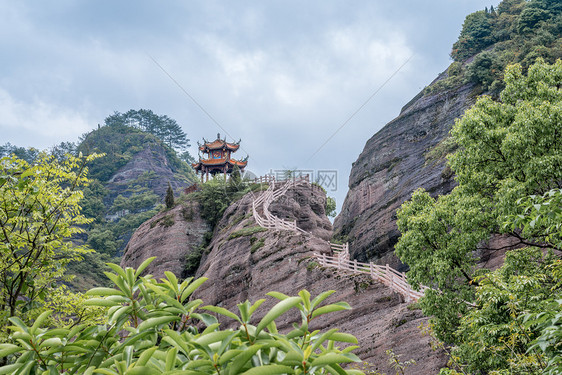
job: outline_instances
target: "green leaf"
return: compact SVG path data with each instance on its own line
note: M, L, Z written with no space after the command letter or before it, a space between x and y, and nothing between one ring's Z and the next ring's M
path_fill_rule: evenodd
M290 367L276 364L265 365L266 366L255 367L241 374L244 375L265 375L286 374L294 374L294 370Z
M336 329L332 329L322 334L321 336L314 340L314 344L309 348L311 348L311 352L313 352L321 345L327 340L331 339L331 336L338 330Z
M112 269L116 274L120 276L124 279L127 279L127 276L125 270L118 265L113 263L106 263L106 265Z
M98 298L92 298L84 301L84 305L89 306L98 306L109 307L114 306L119 304L119 303L112 301L108 299Z
M265 299L259 299L253 304L249 310L249 315L252 316L255 311L259 308L264 301L265 303Z
M266 293L266 295L273 297L277 299L282 300L289 298L289 296L284 294L280 292L277 292L274 291Z
M283 359L282 363L286 365L293 366L301 366L303 361L304 361L304 357L303 353L299 349L299 351L292 349L288 351Z
M329 290L324 292L323 292L314 298L311 304L312 309L314 309L315 308L327 298L336 292L334 291L336 290Z
M120 307L110 316L108 321L109 323L113 323L117 321L121 316L127 312L132 311L132 307L130 305L126 305Z
M327 353L321 355L315 359L311 362L311 366L319 366L335 364L343 363L356 362L361 361L357 358L353 358L351 354L347 354Z
M171 297L166 293L164 292L160 286L149 284L145 285L150 289L157 293L160 298L164 299L167 304L173 306L177 308L181 311L184 311L184 306L179 302L175 299Z
M16 317L11 317L7 319L14 324L24 332L29 332L27 327L20 318Z
M232 349L223 353L223 355L221 355L219 360L219 364L222 365L229 361L244 351L240 349Z
M104 272L105 275L124 293L126 297L132 298L132 294L130 290L126 285L124 281L125 279L122 277L113 273L108 272Z
M123 342L121 346L124 347L130 346L134 344L138 341L143 339L147 336L149 336L153 334L153 332L151 331L146 330L141 332L137 334L130 336Z
M17 374L22 372L15 372L19 369L24 366L24 363L16 363L14 364L8 365L0 367L0 375L8 374L12 374L16 373Z
M2 358L17 352L19 351L23 351L24 349L19 347L19 346L11 344L2 344L0 348L0 358Z
M149 257L149 258L142 262L140 266L137 269L134 275L135 278L138 278L140 275L148 265L149 265L157 258L155 257Z
M257 326L255 335L257 336L264 328L277 318L301 302L301 297L290 297L283 300L276 304L262 319Z
M144 366L136 366L131 369L127 370L124 375L154 375L161 374L161 372L153 368Z
M317 309L312 313L311 318L312 319L324 314L339 311L352 309L351 308L347 303L343 302L339 302L337 303L324 306L323 306Z
M230 318L242 323L242 322L238 316L230 311L224 308L216 306L209 305L207 306L201 307L201 309L210 311Z
M232 332L228 331L214 331L216 332L211 332L204 334L203 334L195 340L195 342L201 345L208 345L216 342L220 342L226 338L231 335Z
M234 358L231 363L228 367L230 374L237 374L244 366L255 354L258 351L262 348L262 345L253 345L245 350Z
M343 370L340 365L336 364L331 364L333 365L328 365L324 368L331 374L334 375L347 375L353 372L351 372ZM363 372L359 372L359 374L364 375Z
M137 366L142 366L146 365L154 353L158 348L159 347L155 346L144 350L135 364L135 368Z
M167 278L170 282L171 284L174 288L176 293L178 293L179 292L177 288L178 282L177 278L174 273L173 273L169 271L165 271L164 273Z
M191 352L185 341L180 335L178 332L168 329L166 329L165 331L164 329L165 335L162 340L165 341L174 346L177 347L182 350L185 355L187 355Z
M168 371L172 370L175 366L176 361L177 353L178 352L177 347L173 347L167 350L165 366L166 366L166 371Z
M56 337L55 337L43 341L39 346L40 349L47 347L58 346L62 345L62 342L60 338Z
M190 283L188 287L183 291L179 302L183 302L189 296L207 280L209 279L205 277L202 277L197 279Z
M341 342L352 343L357 344L358 342L357 338L354 335L346 333L339 332L335 332L330 338L330 340Z
M303 305L306 311L310 311L311 310L310 293L306 290L303 289L297 294L301 297Z
M162 316L164 317L160 317L150 318L142 322L138 327L138 331L141 332L143 331L159 325L171 323L171 322L180 320L180 317L176 316Z
M120 375L117 372L101 368L103 369L97 369L92 372L96 373L99 373L107 375Z
M96 287L98 288L93 288L89 290L84 295L91 296L89 295L106 296L111 296L115 295L124 296L126 295L121 291L113 288L100 287Z
M36 319L33 325L30 329L30 333L33 334L36 332L36 331L51 314L52 312L51 310L47 310L40 314Z

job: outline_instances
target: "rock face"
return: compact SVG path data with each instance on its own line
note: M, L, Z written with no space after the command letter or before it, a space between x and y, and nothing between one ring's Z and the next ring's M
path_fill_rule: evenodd
M127 244L121 262L121 267L132 267L136 268L146 259L153 256L157 256L156 260L152 262L146 272L159 278L164 276L164 271L170 271L182 278L185 267L185 258L198 250L197 248L203 244L204 236L210 229L208 225L200 216L200 211L198 203L194 201L187 201L169 210L158 214L141 225L135 232Z
M399 270L404 268L393 254L393 247L399 236L396 224L396 211L415 189L423 187L433 195L446 194L452 190L454 183L450 169L446 167L444 155L438 152L440 142L446 137L456 118L460 117L474 102L477 94L474 86L469 83L456 89L436 94L423 96L421 93L402 109L401 114L368 140L358 159L353 164L349 180L349 190L340 213L334 223L335 234L349 239L351 257L363 261L371 260L381 264L388 263ZM444 78L444 73L437 80Z
M190 184L185 177L174 173L169 163L164 148L160 146L152 145L132 156L134 157L114 174L107 183L106 186L110 192L110 199L114 199L119 194L128 195L127 189L132 181L137 181L142 180L143 187L147 187L160 197L164 198L169 182L175 192Z
M378 371L392 373L385 351L392 348L396 354L402 355L401 360L415 359L418 363L409 369L413 374L436 374L446 361L443 355L431 350L428 338L421 335L418 326L426 321L419 310L409 310L402 297L384 286L373 281L368 276L343 274L327 269L319 268L312 256L313 251L329 253L330 224L320 203L325 198L324 191L299 186L295 191L289 190L288 198L273 202L270 211L279 217L297 220L297 224L315 235L287 231L265 230L255 223L252 214L252 192L228 208L215 230L212 241L202 260L196 276L209 278L193 297L202 299L205 304L214 304L237 312L236 304L248 299L252 302L265 297L266 302L259 308L254 317L256 322L278 301L265 295L270 291L276 291L295 296L301 289L306 289L314 296L326 290L338 291L329 298L330 302L347 301L354 309L320 317L312 322L312 329L326 329L337 328L353 334L358 338L361 348L355 352L360 358L371 363ZM293 315L277 321L279 330L286 333L300 317L293 310ZM233 321L219 317L223 326L236 327Z

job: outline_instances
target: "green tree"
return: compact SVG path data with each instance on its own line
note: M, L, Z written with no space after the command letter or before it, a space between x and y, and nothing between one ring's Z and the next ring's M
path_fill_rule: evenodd
M332 329L325 331L311 331L309 327L313 320L325 314L350 309L349 304L342 302L327 304L323 303L334 291L324 292L314 298L305 290L292 297L274 291L267 294L280 301L258 318L254 317L265 299L252 303L248 301L239 304L237 313L215 306L202 306L202 300L189 297L206 280L189 278L180 283L172 272L166 272L166 277L158 282L150 276L140 277L141 273L154 258L147 260L136 270L109 264L114 273L107 273L113 284L111 288L94 288L86 294L97 297L86 301L87 305L108 307L105 324L89 324L70 329L57 329L41 328L50 311L45 311L30 327L17 318L11 318L12 342L1 347L0 357L10 356L13 363L0 368L0 373L12 374L27 373L44 373L165 374L278 374L288 373L301 374L363 374L356 370L345 370L339 365L360 361L352 352L358 346L349 346L344 349L338 348L339 343L357 344L355 336ZM281 317L285 320L296 315L286 314L293 309L299 310L301 319L287 335L279 333L274 322ZM215 315L237 322L238 328L221 330Z
M540 313L550 310L553 295L560 296L561 288L556 286L557 279L552 271L557 259L551 255L545 255L537 248L523 248L509 252L502 267L479 278L479 286L476 291L476 308L470 309L461 320L457 333L457 342L452 354L459 357L460 361L466 365L465 369L472 373L487 373L509 369L509 374L540 374L546 367L548 360L539 348L532 348L532 342L538 338L541 330L537 324L525 322L525 315L531 313Z
M473 61L467 66L466 77L469 81L482 85L484 89L488 89L491 84L496 80L499 80L503 69L501 62L499 60L499 56L495 53L487 51L483 51L474 57Z
M174 193L170 183L168 183L168 187L166 192L165 201L166 208L169 209L173 208L175 202L174 197Z
M230 194L234 194L243 188L242 183L242 179L240 169L237 165L235 165L232 172L229 177L227 188L227 189Z
M546 253L537 247L526 247L507 252L503 266L497 270L478 277L479 285L476 289L475 308L470 309L462 319L456 334L458 338L451 354L464 364L464 369L472 373L547 374L559 374L562 370L562 260L551 252ZM554 189L541 196L531 196L520 199L518 203L522 210L522 214L505 217L505 226L512 229L521 229L523 237L532 238L559 247L561 243L562 213L562 190Z
M453 46L451 54L455 61L463 61L481 51L493 43L491 15L485 11L478 11L467 16L465 20L458 40Z
M19 316L25 321L28 313L44 301L54 282L63 278L66 264L70 261L80 259L80 255L87 251L85 247L75 245L70 241L71 237L84 231L79 226L87 224L91 221L81 214L79 202L83 195L80 189L88 183L86 164L99 156L94 154L85 158L71 156L59 163L53 156L41 154L32 165L14 156L0 159L0 254L2 261L0 265L0 326L5 329L6 317Z
M195 198L201 205L201 216L214 228L221 218L222 218L223 214L232 202L238 199L250 189L246 184L232 185L228 182L225 182L221 175L217 175L207 182L201 185L201 190L193 194Z
M98 180L92 180L90 184L82 189L84 196L83 200L81 202L82 212L86 217L93 218L96 222L100 222L104 219L107 209L104 203L104 199L108 194L108 189L103 186Z
M13 155L30 163L34 161L39 155L39 150L32 148L28 148L15 146L8 142L0 147L0 157L10 156Z
M528 75L524 77L521 66L509 66L505 74L506 89L501 93L501 102L494 102L491 98L484 96L456 122L451 134L460 147L449 159L450 166L456 175L457 186L450 195L433 198L426 192L420 190L413 194L411 201L405 203L398 212L398 226L402 234L396 247L396 254L411 267L407 278L415 285L422 284L439 289L427 291L420 303L426 315L434 315L436 335L447 342L456 342L459 320L473 304L475 289L480 283L478 276L486 271L476 268L478 251L500 251L501 247L493 247L488 240L495 235L504 235L510 246L521 245L560 250L559 244L545 241L544 236L532 235L518 227L504 225L504 218L524 213L517 200L533 194L543 194L562 185L562 101L560 86L562 79L562 61L558 60L553 66L540 61L529 68Z
M539 22L547 20L552 15L548 11L538 8L532 7L528 7L521 12L519 19L518 29L520 33L528 33L533 31L539 23Z
M106 229L102 227L103 228L94 228L88 232L87 246L88 245L95 250L100 253L104 253L110 255L114 255L116 252L120 243L116 239L114 233L110 229Z
M326 215L330 217L335 217L336 215L336 202L334 198L327 196L326 198L325 209Z
M182 150L189 147L189 140L186 134L173 118L172 119L165 115L157 115L150 110L141 109L139 110L130 110L125 113L116 112L105 119L105 124L109 126L118 126L123 125L139 129L145 132L152 134L156 136L170 147L174 149L178 149Z
M76 154L77 145L75 143L71 142L61 142L60 144L53 146L50 150L50 154L51 154L57 158L58 160L62 160L66 158L67 154L74 155Z

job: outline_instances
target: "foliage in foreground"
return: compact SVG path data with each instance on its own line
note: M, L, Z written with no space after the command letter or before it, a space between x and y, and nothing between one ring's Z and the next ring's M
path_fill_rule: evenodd
M403 235L395 248L401 260L410 265L409 282L435 287L420 300L424 314L433 316L435 333L439 339L456 346L452 352L470 373L522 374L557 373L562 370L561 322L560 305L562 290L560 283L560 259L556 252L561 250L562 216L561 212L562 162L562 60L552 65L540 61L529 68L528 76L523 76L521 66L510 66L506 72L506 87L498 103L484 96L456 123L451 133L459 148L449 159L449 165L456 175L457 186L450 195L433 198L423 190L417 190L398 212L398 226ZM478 269L477 262L482 252L491 254L514 246L523 248L508 254L503 267L494 272ZM489 241L501 235L502 241Z
M59 162L52 156L41 154L32 165L14 156L0 159L0 262L0 335L5 334L6 319L11 316L17 316L25 321L37 313L36 309L41 308L49 298L49 294L57 288L56 282L65 278L66 265L72 260L81 259L81 255L87 252L86 248L72 244L69 238L84 231L78 226L87 224L91 221L80 214L79 200L83 197L80 188L88 184L86 164L100 156L95 154L85 158L69 156L63 161Z
M248 301L238 304L238 314L217 306L201 306L203 301L189 297L206 279L188 279L180 283L172 273L166 271L166 278L158 282L150 276L140 277L141 273L154 258L149 258L136 270L131 268L123 269L116 265L110 264L115 273L106 273L113 283L113 288L94 288L86 294L98 297L85 301L89 305L107 307L106 324L84 324L69 328L55 329L43 328L43 323L51 312L45 311L30 327L16 317L11 317L12 343L0 345L0 357L10 357L11 363L0 368L0 373L7 374L57 373L148 374L279 374L362 374L356 370L343 370L340 364L360 361L351 351L357 346L338 349L336 342L357 344L356 337L333 329L323 332L310 330L309 326L312 320L326 313L349 309L349 305L342 302L320 306L334 291L326 291L313 299L305 289L293 298L274 291L267 294L279 300L255 325L253 316L265 300L261 299L252 304ZM285 335L278 332L274 321L295 308L300 312L301 324L294 324L294 329ZM221 330L217 319L210 312L238 322L240 328Z

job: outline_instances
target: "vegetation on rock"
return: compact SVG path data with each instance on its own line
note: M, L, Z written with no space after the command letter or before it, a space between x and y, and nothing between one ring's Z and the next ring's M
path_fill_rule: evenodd
M245 194L251 190L251 186L247 183L243 183L240 179L235 177L225 181L222 175L218 175L201 185L201 190L193 193L194 197L201 205L201 216L208 222L212 229L216 226L231 203L239 199Z
M132 159L135 154L148 148L161 148L165 151L166 157L174 173L187 176L191 179L195 180L194 172L189 167L186 163L179 159L175 151L159 138L155 135L144 131L125 122L118 122L114 115L107 118L105 125L83 136L77 150L86 154L93 152L103 153L107 155L90 166L90 177L105 182L109 180L115 173L119 169Z
M170 184L171 183L168 183L168 187L166 192L165 201L166 208L169 209L173 208L175 203L174 194L173 190Z
M508 64L520 63L524 71L540 57L551 64L562 57L562 8L558 0L503 0L497 7L475 12L467 16L458 39L452 47L451 57L455 60L448 69L446 77L425 88L425 94L451 89L465 83L470 82L480 85L482 89L495 96L504 88L503 73Z

